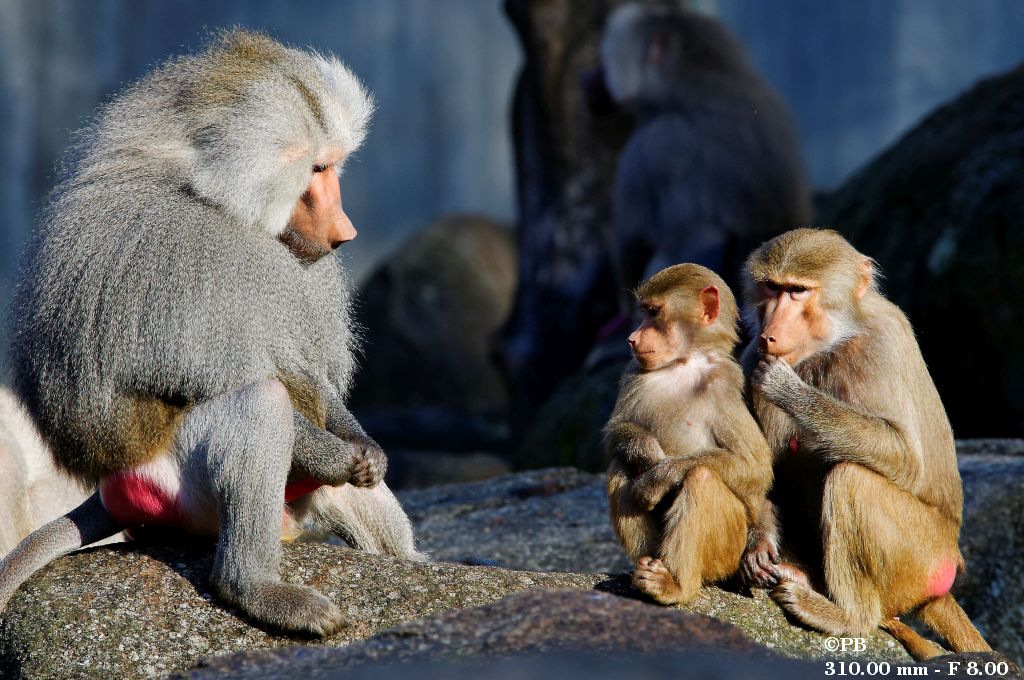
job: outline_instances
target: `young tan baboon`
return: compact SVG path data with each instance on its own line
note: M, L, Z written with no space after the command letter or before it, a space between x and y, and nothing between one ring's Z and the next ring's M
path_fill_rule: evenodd
M964 563L958 545L963 496L951 428L906 316L877 290L875 264L834 231L798 228L763 244L747 260L745 293L757 337L745 351L743 362L749 372L755 412L774 454L776 482L773 491L787 539L785 560L780 558L773 512L765 512L744 562L744 574L752 584L768 587L783 608L808 626L835 635L863 634L880 625L900 640L917 659L928 658L942 652L895 618L914 611L957 652L991 650L949 592Z
M605 446L609 456L608 491L612 525L635 567L633 584L659 602L667 604L689 601L703 584L722 580L736 573L748 539L748 526L758 522L771 480L770 451L744 401L742 371L731 355L737 340L737 307L732 293L719 276L698 264L679 264L660 271L641 285L636 294L646 318L628 339L634 356L623 376L615 409L605 429Z

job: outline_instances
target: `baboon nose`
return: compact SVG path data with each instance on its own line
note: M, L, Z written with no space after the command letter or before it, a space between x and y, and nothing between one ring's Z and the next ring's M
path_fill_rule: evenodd
M759 341L760 348L762 352L767 352L770 346L776 342L774 336L768 335L761 335Z

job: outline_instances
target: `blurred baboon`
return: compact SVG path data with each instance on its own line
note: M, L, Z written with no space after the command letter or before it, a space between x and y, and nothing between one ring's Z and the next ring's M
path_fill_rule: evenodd
M774 599L804 624L832 635L860 635L882 625L919 660L942 653L895 617L916 611L956 652L989 651L988 646L949 592L964 563L958 545L963 499L953 434L907 318L877 290L875 264L832 230L797 229L763 244L747 260L745 290L750 320L758 336L745 351L744 364L750 374L754 409L775 456L776 481L771 495L780 509L785 544L781 552L773 512L764 512L744 565L744 573L753 584L771 588Z
M285 47L262 35L234 30L201 54L172 59L119 95L87 130L69 176L55 190L20 270L14 308L13 363L15 386L63 469L100 490L77 509L30 535L0 565L0 610L26 577L53 557L127 528L167 525L199 534L219 535L211 582L215 592L259 623L289 631L330 634L344 622L338 605L312 588L280 582L282 512L286 531L320 524L362 549L417 558L409 521L382 480L387 459L343 404L353 372L355 338L349 319L349 282L334 249L357 234L342 209L338 173L362 140L373 103L357 79L335 58Z
M742 258L758 243L785 230L808 223L810 216L810 199L799 145L785 104L756 71L737 39L717 20L681 9L630 4L619 8L609 18L600 48L607 88L615 102L634 113L638 125L619 159L613 199L615 234L624 287L676 262L696 262L720 272L728 283L737 283Z
M614 529L635 566L633 585L663 604L687 602L703 584L728 578L738 571L751 526L759 524L771 478L771 453L743 397L743 374L732 354L737 338L737 307L732 293L719 276L699 265L681 264L659 271L636 291L645 318L628 340L634 356L623 376L614 413L605 428L605 445L609 456L608 483L609 504Z
M82 485L58 469L29 416L9 389L0 386L0 554L5 554L33 530L74 508L91 495L92 489Z

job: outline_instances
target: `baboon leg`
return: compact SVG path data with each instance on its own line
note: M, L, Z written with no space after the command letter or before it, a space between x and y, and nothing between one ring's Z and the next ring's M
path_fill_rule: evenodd
M956 527L935 509L926 505L882 476L860 465L845 462L835 466L826 479L823 501L824 574L831 600L816 592L788 583L781 584L773 595L787 611L809 626L833 634L864 634L891 618L915 610L923 604L946 595L962 560L956 542ZM931 654L915 639L903 634L904 628L887 624L886 630L896 629L898 640L909 642L908 651L912 654ZM933 609L942 621L956 620L956 613L949 608Z
M324 635L335 632L343 623L342 613L334 602L310 587L280 582L279 571L282 553L280 538L285 486L290 467L294 433L290 397L282 384L273 379L238 389L195 406L186 417L174 446L186 462L186 474L196 479L216 506L220 531L210 585L221 596L257 622L278 629Z
M747 524L743 505L712 470L700 465L688 472L675 499L666 514L664 536L657 558L642 558L634 572L634 585L659 602L666 604L686 602L693 598L703 584L723 580L736 572L746 545Z
M651 513L639 507L634 500L632 494L632 484L625 470L617 460L613 460L609 467L607 484L610 513L613 527L630 560L635 564L644 556L654 555L657 550L660 531L651 517Z

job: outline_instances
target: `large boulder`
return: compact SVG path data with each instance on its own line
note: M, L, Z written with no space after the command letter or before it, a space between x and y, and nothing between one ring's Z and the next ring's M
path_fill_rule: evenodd
M292 644L296 641L250 626L232 610L217 604L206 585L213 554L209 546L168 546L124 545L90 550L59 560L40 572L14 595L0 623L0 677L41 679L75 677L127 678L159 676L188 669L203 657ZM596 589L635 598L625 575L544 573L442 563L411 563L317 543L288 543L283 568L286 580L312 585L341 603L351 624L324 643L336 647L367 638L394 625L451 610L484 605L525 590L575 588L589 593ZM793 626L762 592L753 597L709 587L686 610L718 619L716 623L680 618L665 630L669 638L652 644L664 648L686 630L706 629L705 646L720 643L732 649L750 648L743 635L732 633L722 622L734 625L756 644L788 656L817 658L832 657L821 635ZM515 630L527 632L546 616L546 596L493 610L507 612L510 618L491 621L493 637L500 638ZM557 619L546 627L548 636L575 647L587 641L599 648L603 629L619 625L603 617L586 629L558 630ZM905 661L905 652L889 637L873 634L862 656ZM608 614L624 610L635 621L639 610L601 597L595 606ZM422 636L456 634L446 618L439 625L424 623ZM462 631L491 616L486 612L459 618ZM667 616L664 607L643 603L653 617ZM562 617L570 617L574 604L563 604ZM482 645L478 637L459 644Z
M331 668L347 668L394 659L420 660L565 649L614 652L614 631L634 628L654 652L690 640L690 650L714 646L740 651L748 643L791 658L836 659L820 635L792 625L763 592L746 593L732 585L707 588L686 608L663 608L638 599L624 572L629 566L608 525L603 476L565 468L519 473L494 480L406 492L401 497L416 525L422 547L438 559L468 562L411 563L316 543L287 544L283 572L287 580L313 585L343 604L352 623L324 644L331 648L369 640L330 657ZM93 549L54 562L18 590L0 621L0 677L150 677L185 671L206 657L296 644L296 640L255 628L215 601L206 584L212 558L211 545L132 545ZM966 502L962 545L970 570L954 590L962 604L997 651L1022 659L1020 602L1024 600L1021 529L1024 524L1024 441L960 442ZM899 662L907 656L890 637L873 634L862 656ZM322 652L306 648L256 657L259 664L284 662L295 673ZM500 602L525 591L544 591ZM696 637L692 627L705 628L706 635ZM715 623L683 614L711 616Z
M534 571L612 573L624 571L632 567L618 543L609 521L603 475L590 474L571 468L549 468L514 474L480 482L446 485L400 493L401 500L415 527L419 543L434 559Z
M206 583L214 555L210 545L181 545L165 546L129 545L94 549L60 559L33 577L12 599L0 622L0 677L41 679L74 677L119 678L152 677L187 669L204 656L290 644L297 640L252 627L231 610L217 604ZM605 578L598 575L543 574L440 563L430 564L406 562L319 543L287 543L282 571L287 580L311 585L340 602L351 623L326 643L340 646L400 623L454 608L470 607L496 601L512 593L535 588L592 588Z
M1024 314L1024 173L1024 66L983 81L953 101L936 110L822 202L818 223L836 228L881 265L885 293L907 313L916 330L926 359L958 436L1021 436L1024 432L1024 356Z
M508 406L505 384L490 357L490 339L510 311L516 278L516 248L511 230L504 224L480 216L453 216L442 219L414 235L370 275L360 290L357 318L363 329L364 358L357 373L350 404L368 430L386 444L450 450L454 447L492 449L503 434L501 427Z
M957 598L993 647L1019 662L1024 661L1024 440L978 440L959 442L960 469L964 484L964 520L960 542L968 568L956 587Z
M478 483L437 487L403 494L402 500L417 528L422 547L438 558L479 562L515 569L605 573L627 570L630 566L609 525L604 474L589 474L570 468L531 471ZM957 442L964 489L964 520L960 541L968 569L953 588L955 596L994 648L1019 662L1024 658L1024 525L1024 440L964 440Z

